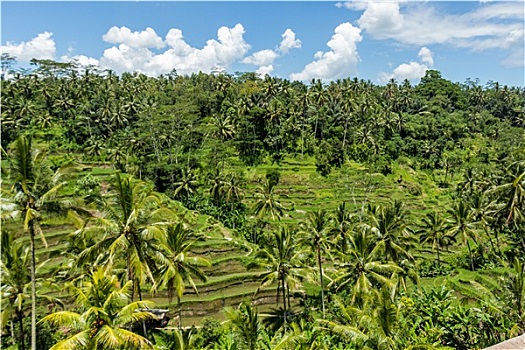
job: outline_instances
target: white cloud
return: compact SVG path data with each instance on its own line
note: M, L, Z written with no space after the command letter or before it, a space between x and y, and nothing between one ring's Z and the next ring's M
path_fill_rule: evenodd
M284 33L282 34L282 38L283 38L280 44L278 49L280 52L284 54L288 53L290 49L296 48L300 48L302 44L301 40L297 39L296 40L295 33L290 29L286 29Z
M433 58L433 54L431 50L430 50L426 47L422 47L419 52L418 55L418 57L420 57L422 62L428 64L429 66L433 66L434 63Z
M243 39L244 31L242 24L238 24L232 28L220 27L217 33L217 40L213 39L208 40L202 49L195 48L186 43L181 30L177 29L170 29L164 41L170 47L162 53L156 54L146 47L130 46L124 43L106 50L99 62L103 68L113 69L118 73L125 71L140 71L146 74L154 76L169 72L175 69L181 74L189 74L201 71L208 73L215 69L228 69L231 65L244 57L251 46Z
M295 34L291 29L286 29L282 35L282 39L278 47L274 49L266 49L258 51L247 57L242 60L242 63L251 64L258 66L256 73L257 73L263 76L266 74L270 74L274 69L273 64L276 59L282 55L287 54L291 49L296 48L300 48L302 43L299 39L296 39Z
M358 11L364 11L358 21L359 27L367 34L376 39L391 39L403 44L422 46L432 44L443 44L478 51L493 49L506 49L511 52L511 56L515 56L523 50L523 39L514 41L516 37L522 36L523 29L524 7L522 1L483 3L473 10L462 14L454 14L444 13L428 3L394 1L390 2L370 2L353 2L339 3L338 7L342 7ZM514 44L509 44L510 40Z
M267 74L271 74L271 71L272 73L274 69L273 65L268 65L264 66L260 66L256 71L256 73L262 76L264 76Z
M253 64L259 66L266 66L272 64L274 61L279 55L275 51L267 49L253 53L255 54L253 54L243 59L242 63Z
M77 63L82 66L97 66L99 65L99 61L97 59L83 55L76 55L71 57L67 56L61 56L60 60L63 62L73 62Z
M426 47L422 47L418 52L418 56L421 60L421 62L410 61L409 63L404 63L395 68L392 73L382 72L378 74L378 80L382 83L386 83L391 79L395 79L398 81L402 81L407 79L413 82L419 81L419 79L423 77L428 69L432 68L434 63L433 58L433 52Z
M134 48L155 48L159 49L165 46L165 45L161 37L159 37L153 29L149 27L144 30L145 31L137 32L138 31L133 32L128 28L124 26L120 27L120 28L114 26L109 29L107 33L102 36L103 40L110 43L117 44L124 44L129 47Z
M290 74L290 79L295 80L301 80L305 81L314 78L331 80L349 76L356 73L359 56L357 50L357 43L361 41L360 29L353 26L349 23L343 23L334 29L334 34L327 45L331 50L326 52L317 52L314 56L314 61L306 65L302 72Z
M54 59L56 50L55 43L51 32L44 32L39 34L34 38L27 42L22 42L18 44L14 43L8 41L5 46L1 46L0 51L3 53L7 53L12 56L16 57L17 61L24 62L29 62L32 58L41 59Z

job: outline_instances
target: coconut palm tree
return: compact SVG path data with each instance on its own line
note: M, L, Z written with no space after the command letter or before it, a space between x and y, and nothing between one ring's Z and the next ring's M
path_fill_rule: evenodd
M339 320L334 321L320 320L320 324L332 330L333 332L360 344L363 348L372 349L383 349L387 350L400 348L400 332L401 320L400 316L401 306L395 299L395 289L388 288L385 286L378 290L374 290L367 294L363 301L360 305L356 305L346 306L340 299L336 298L336 305L338 309L338 314Z
M412 260L414 259L409 251L414 244L414 239L405 222L405 214L402 202L396 201L387 206L381 206L371 207L369 211L369 217L370 221L369 225L370 231L377 235L378 239L384 242L385 252L386 258L397 263L404 259Z
M422 221L421 230L417 232L420 233L420 243L431 243L432 249L436 249L438 265L441 266L440 253L441 248L449 246L453 240L453 237L449 235L446 229L446 222L437 211L427 213L426 217Z
M470 259L471 270L474 270L474 263L470 244L470 240L477 241L478 233L477 235L478 227L478 223L474 221L473 212L465 201L461 201L454 204L447 212L451 215L450 222L450 226L447 234L455 238L461 235L462 242L467 245Z
M248 268L259 268L265 271L262 275L261 284L255 293L257 293L262 289L274 283L277 283L276 303L279 304L279 299L282 295L283 301L284 324L286 325L287 312L290 307L290 290L297 290L301 285L301 281L308 276L303 266L303 262L306 257L306 252L303 250L299 250L297 244L293 239L292 232L286 227L281 227L280 231L275 231L271 233L271 239L265 242L264 246L253 255L254 260L248 265Z
M36 350L36 269L35 246L35 238L38 233L46 246L47 244L40 226L40 220L43 213L63 214L67 212L67 207L71 205L71 201L58 197L58 193L67 182L60 182L64 175L71 171L74 167L63 167L54 173L51 170L49 165L46 161L46 154L41 150L32 147L32 137L20 136L10 147L8 155L8 166L9 176L13 183L12 192L12 197L2 197L2 219L22 219L24 232L29 234L30 242L31 262L30 266L31 278L31 349Z
M45 317L40 321L68 329L67 338L54 345L50 350L65 350L84 349L88 350L117 349L152 349L152 344L145 338L135 333L131 329L133 325L150 319L155 316L146 310L152 307L154 303L147 301L130 302L134 282L130 281L121 286L118 277L111 274L111 265L105 269L100 268L92 272L87 280L83 281L79 287L72 284L68 286L80 313L69 311L59 311Z
M258 188L255 195L256 201L252 209L258 219L262 219L264 217L268 215L274 220L277 218L279 221L283 214L284 208L280 202L278 196L274 191L276 183L266 178L264 185Z
M181 222L176 225L172 224L167 227L166 236L161 245L160 266L158 272L158 276L159 285L167 288L168 293L168 297L171 303L174 293L177 298L178 311L179 317L179 328L182 328L181 309L181 298L184 292L185 284L189 284L197 294L198 292L193 276L202 281L206 281L206 276L200 267L210 266L210 262L202 257L192 256L189 252L199 237L194 236L193 232L185 227Z
M363 225L357 231L350 239L350 245L348 253L341 257L343 262L341 266L342 273L331 282L338 290L348 286L352 287L353 299L364 296L374 287L378 287L385 285L390 287L394 285L394 281L389 277L395 273L400 273L404 270L394 262L383 262L385 251L385 241L378 241L376 237L367 226Z
M330 235L329 218L325 209L319 209L316 211L308 213L306 221L301 224L301 241L304 245L312 248L316 255L317 266L319 274L319 281L321 288L321 298L323 317L325 319L325 306L323 274L322 260L321 256L322 252L330 252Z
M264 329L263 328L256 309L252 308L252 306L246 303L242 303L237 310L227 306L223 311L226 317L227 321L226 321L231 327L235 331L239 334L242 340L246 345L249 350L253 350L257 349L257 344L261 336Z
M6 329L9 321L11 334L13 344L19 344L21 349L25 349L25 334L23 325L24 313L27 300L32 297L26 292L30 287L31 279L30 272L31 256L29 247L23 245L21 242L14 239L14 234L6 232L2 232L1 237L1 253L0 268L2 275L2 280L0 289L2 302L1 309L1 326L2 330ZM18 321L18 336L15 338L15 329L13 321Z
M153 273L155 262L154 257L160 249L160 243L164 234L164 227L168 218L174 215L172 211L161 206L161 199L160 195L152 191L151 186L141 181L137 181L129 176L123 176L116 173L111 189L105 197L97 201L99 215L86 224L80 233L86 236L86 242L96 237L96 243L90 246L79 254L79 264L94 261L113 263L121 261L125 264L126 279L133 281L132 301L136 290L141 301L141 282L147 279L154 283L155 279Z

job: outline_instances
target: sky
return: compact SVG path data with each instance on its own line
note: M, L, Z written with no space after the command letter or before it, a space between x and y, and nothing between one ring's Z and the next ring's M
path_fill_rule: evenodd
M364 1L217 2L138 1L52 2L1 1L1 51L15 57L22 67L33 58L54 60L64 62L73 60L84 65L91 64L120 73L139 71L151 76L170 73L174 68L180 75L200 72L225 71L229 73L254 71L293 80L321 79L325 82L348 77L369 80L377 84L384 84L393 78L400 82L407 79L416 84L429 68L439 70L444 78L457 82L479 79L480 84L494 81L513 86L525 86L524 67L525 1L517 1Z

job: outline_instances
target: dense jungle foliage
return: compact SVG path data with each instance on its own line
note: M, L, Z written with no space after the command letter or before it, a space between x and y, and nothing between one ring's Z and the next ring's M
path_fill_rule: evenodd
M179 75L175 72L155 78L138 73L121 74L46 60L32 60L33 69L6 74L13 61L3 56L1 89L2 203L1 269L2 349L481 349L525 332L525 88L473 81L454 83L430 69L417 85L392 80L383 87L357 78L305 83L251 73ZM166 308L171 319L166 329L155 326L154 308ZM203 312L211 304L218 314L207 318ZM213 288L221 288L220 297L213 297Z

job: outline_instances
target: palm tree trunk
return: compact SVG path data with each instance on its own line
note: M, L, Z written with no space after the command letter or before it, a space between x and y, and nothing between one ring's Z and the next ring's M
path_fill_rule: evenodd
M177 295L177 299L178 313L178 325L180 331L182 328L182 318L181 301L180 296Z
M471 267L471 271L474 271L474 266L472 254L470 244L467 238L467 243L470 259Z
M17 311L19 324L20 330L19 336L20 346L19 350L25 350L25 341L24 339L25 337L23 325L23 314L20 310ZM16 344L16 342L13 343Z
M287 317L286 292L286 284L284 278L282 278L283 294L283 326L286 331L287 325Z
M322 309L323 315L323 320L325 317L325 311L324 292L323 273L321 259L320 247L318 244L317 249L317 259L319 271L320 278L321 292Z
M14 325L12 317L10 320L10 330L12 342L14 344L16 344L16 341L14 331Z
M136 280L137 284L137 289L139 300L140 301L142 301L142 295L141 291L140 282L137 278ZM148 338L147 337L147 331L144 319L142 322L143 331L144 333L144 337Z
M35 250L35 235L34 224L33 220L29 223L30 235L31 263L31 272L30 270L31 278L31 350L36 350L36 273Z
M438 267L441 267L440 254L440 248L438 243L437 248L437 255Z

